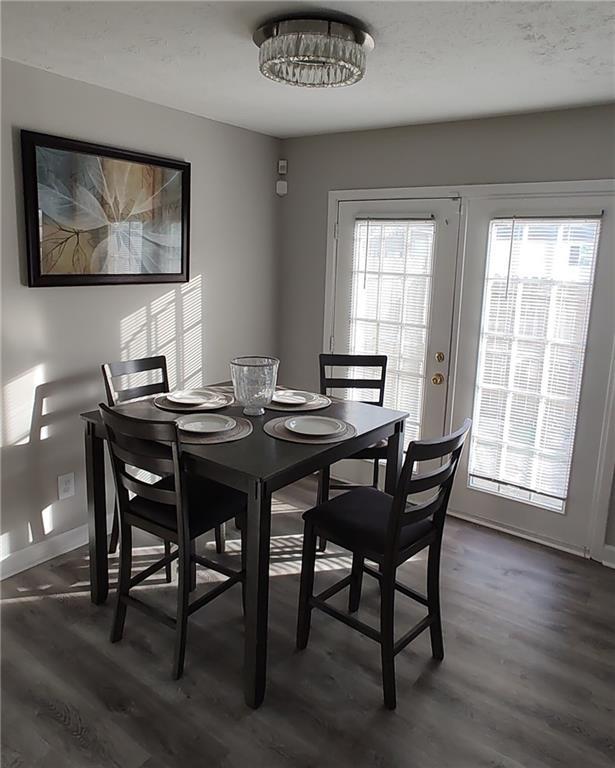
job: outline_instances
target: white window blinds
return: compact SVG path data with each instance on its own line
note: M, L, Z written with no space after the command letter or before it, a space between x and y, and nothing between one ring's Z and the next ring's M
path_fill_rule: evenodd
M409 411L405 435L406 443L419 437L423 403L429 309L431 289L435 225L433 220L391 219L357 219L354 228L353 257L351 284L352 290L349 337L349 352L356 354L383 354L388 356L387 378L384 403L386 407ZM374 371L355 369L353 375L368 378ZM350 396L366 399L374 396L364 391Z
M600 223L599 218L574 218L516 219L493 219L490 225L483 302L469 467L470 486L563 512L567 495L584 358Z

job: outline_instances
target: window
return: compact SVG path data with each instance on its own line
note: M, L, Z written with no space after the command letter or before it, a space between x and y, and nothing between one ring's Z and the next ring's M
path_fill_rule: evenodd
M523 219L493 219L490 223L474 406L474 420L469 462L469 486L562 512L567 495L582 375L600 223L598 218L567 218Z
M407 220L357 219L354 228L349 352L355 354L384 354L388 356L387 379L384 405L394 409L407 410L410 414L406 424L405 444L419 436L423 406L427 340L435 229L433 220ZM368 370L353 369L353 375L367 378L374 373ZM374 396L364 391L348 394L363 399Z

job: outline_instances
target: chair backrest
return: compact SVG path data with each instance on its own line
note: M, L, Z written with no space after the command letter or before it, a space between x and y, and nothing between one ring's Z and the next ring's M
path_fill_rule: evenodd
M467 417L461 427L453 433L437 439L410 442L395 494L388 534L389 543L396 550L401 530L405 526L430 518L441 534L454 479L463 447L472 423ZM439 459L442 463L437 468L420 474L414 474L416 463ZM429 493L428 499L408 506L408 496Z
M103 364L102 369L108 405L114 405L127 400L168 391L169 387L166 360L165 356L150 357ZM151 371L160 371L160 381L155 383L118 389L114 380L120 377Z
M365 355L321 353L319 357L320 379L320 393L326 395L332 389L359 389L377 391L377 399L369 402L381 406L383 405L386 379L387 355ZM361 378L339 377L327 374L327 369L336 367L354 368L353 367L377 369L378 378Z
M182 536L188 525L187 511L183 502L185 497L182 488L182 478L179 441L176 423L172 421L146 421L121 414L101 402L99 407L106 430L119 508L120 516L129 510L129 492L149 501L174 507L177 514L178 534ZM173 479L165 488L156 487L136 476L141 472Z

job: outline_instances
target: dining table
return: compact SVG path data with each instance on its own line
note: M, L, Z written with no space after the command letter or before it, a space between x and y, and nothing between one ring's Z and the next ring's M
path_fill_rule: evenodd
M353 425L356 431L353 436L332 443L306 444L283 441L264 432L263 424L281 415L278 410L266 410L263 416L250 416L254 431L246 438L232 442L206 445L182 443L181 448L186 471L214 480L246 493L247 506L245 574L246 582L244 680L245 702L254 709L262 704L266 690L270 545L272 494L280 489L344 459L382 440L387 440L385 492L394 494L402 463L404 423L407 413L357 401L332 399L331 405L316 413L339 419ZM80 414L85 424L85 452L91 601L99 606L107 600L109 588L105 459L105 431L99 409ZM153 397L146 397L116 405L118 411L135 418L160 421L176 420L179 414L156 408ZM242 407L234 404L219 412L234 416L241 416Z

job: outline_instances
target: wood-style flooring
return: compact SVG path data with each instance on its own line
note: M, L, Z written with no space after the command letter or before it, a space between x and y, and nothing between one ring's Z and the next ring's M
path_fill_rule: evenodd
M239 586L190 618L185 675L178 683L170 679L174 632L129 608L123 642L112 646L109 641L113 599L97 608L89 600L87 551L84 547L3 582L2 604L2 767L7 768L358 768L539 768L548 767L611 768L615 765L615 572L593 563L450 518L445 531L442 576L445 660L439 665L431 661L427 632L397 657L398 708L393 713L382 708L379 645L316 611L308 650L298 654L294 646L301 549L299 510L313 502L313 487L305 485L278 497L274 509L271 573L268 689L264 705L255 712L245 707L242 690L242 624ZM349 557L331 546L319 558L317 584L333 583L349 565ZM175 588L155 579L139 589L146 598L172 609ZM378 585L366 576L360 618L377 621ZM401 579L416 589L423 589L425 562L421 555L401 568ZM419 614L420 607L398 595L396 623L400 635ZM227 559L236 561L238 543L230 529ZM136 558L145 566L156 550L143 547ZM213 578L199 568L199 581ZM211 551L210 543L200 540L199 547Z

